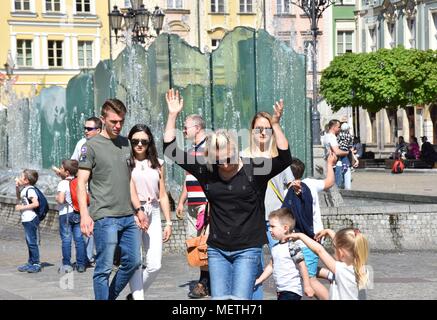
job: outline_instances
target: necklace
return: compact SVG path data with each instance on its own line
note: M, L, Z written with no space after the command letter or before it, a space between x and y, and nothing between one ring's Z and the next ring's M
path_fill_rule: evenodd
M143 160L137 160L137 161L140 165L140 170L143 171L146 169L147 159Z

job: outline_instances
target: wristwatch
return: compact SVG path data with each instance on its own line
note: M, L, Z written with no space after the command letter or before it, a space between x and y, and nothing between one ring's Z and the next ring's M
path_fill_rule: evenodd
M172 221L166 221L165 225L168 226L172 226L173 225Z
M141 206L135 209L135 213L139 213L137 212L142 211L144 212L145 210L143 206Z

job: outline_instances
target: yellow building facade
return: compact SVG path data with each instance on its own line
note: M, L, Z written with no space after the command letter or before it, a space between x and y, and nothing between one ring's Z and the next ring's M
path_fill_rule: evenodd
M6 73L3 64L11 60L14 65L13 73L16 80L12 87L15 93L27 97L36 90L37 94L43 87L60 86L65 87L70 79L79 73L81 69L94 68L100 60L109 59L110 47L108 9L109 2L102 0L2 0L3 8L0 12L0 58L1 72Z

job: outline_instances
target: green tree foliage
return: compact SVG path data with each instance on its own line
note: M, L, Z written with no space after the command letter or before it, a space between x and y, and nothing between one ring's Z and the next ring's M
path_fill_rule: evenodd
M329 67L323 71L320 86L320 92L334 111L338 111L341 107L358 106L373 112L386 108L406 107L408 105L422 105L437 101L437 51L429 50L425 51L413 49L406 49L401 46L394 49L383 49L370 53L348 53L334 58Z

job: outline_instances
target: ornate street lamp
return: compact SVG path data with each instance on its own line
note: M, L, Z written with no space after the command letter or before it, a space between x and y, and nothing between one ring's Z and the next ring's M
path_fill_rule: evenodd
M12 75L13 77L14 70L13 66L11 66L7 61L4 65L4 66L8 79L11 79Z
M317 50L316 50L318 31L319 33L318 22L323 12L333 4L343 4L343 0L290 0L290 3L300 8L305 13L309 20L311 25L312 43L312 47L313 51L312 56L312 82L313 86L312 99L312 115L311 119L312 125L312 129L313 145L321 145L320 136L320 114L317 108L318 100L317 70Z
M122 30L129 31L132 35L132 41L136 43L146 44L146 39L156 37L149 32L149 20L152 20L152 26L158 36L162 29L165 15L164 11L156 5L154 12L152 13L146 9L143 3L143 0L131 0L132 7L127 9L127 11L123 13L119 10L117 6L114 6L112 12L108 13L111 29L115 32L116 43L119 37L118 33ZM124 29L123 26L123 19L124 21Z

